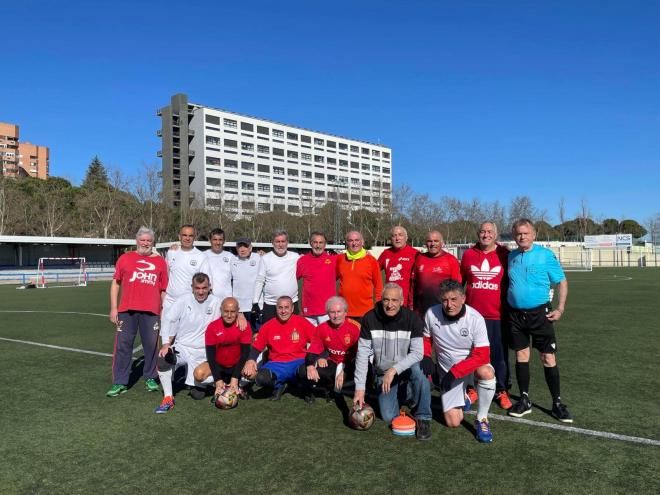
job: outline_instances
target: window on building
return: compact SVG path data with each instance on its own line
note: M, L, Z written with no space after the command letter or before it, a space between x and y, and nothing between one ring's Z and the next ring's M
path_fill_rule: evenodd
M225 207L226 209L234 211L238 209L238 201L236 200L225 200Z
M285 169L282 167L273 167L273 174L276 175L285 175Z
M325 177L326 176L322 173L317 172L314 175L316 180L317 179L324 179Z
M241 164L241 168L244 170L250 171L254 171L255 167L255 164L251 162L242 162Z
M225 187L228 188L237 189L238 187L238 181L236 180L225 179L224 184L225 182Z
M368 164L362 164L361 168L362 168L363 171L369 171L370 169L370 165Z
M221 184L221 180L218 178L207 177L206 180L206 184L210 186L215 186L219 187Z
M299 194L299 188L295 187L288 187L287 190L288 194L297 195Z
M383 174L388 175L390 174L390 168L386 167L382 167L384 168L382 170Z
M313 172L304 170L304 171L300 172L302 173L302 178L307 178L311 179L312 177L312 173Z
M301 194L304 196L312 196L312 190L310 189L302 189L302 190Z
M365 203L370 203L371 201L371 200L370 196L364 196L363 194L362 199L362 201Z
M338 145L339 150L346 150L348 149L348 145L345 143L341 143L341 141Z
M271 207L270 203L263 203L261 202L257 204L258 211L261 212L269 212L271 208Z
M318 198L325 198L325 191L319 190L315 190L315 197Z
M216 116L210 115L206 114L208 115L205 115L205 122L214 125L220 125L220 118Z
M300 137L300 141L306 143L311 143L311 137L306 135L301 135Z
M285 205L283 204L274 204L273 207L273 211L285 211Z
M268 184L260 184L262 183L258 184L258 191L265 192L270 192L270 185Z
M263 126L257 126L257 133L260 134L265 135L269 135L269 130L267 127Z
M298 152L294 151L287 151L287 157L293 159L298 159Z
M328 182L336 182L337 178L336 175L332 175L330 173L327 177Z
M336 142L328 140L326 143L326 146L329 148L336 148Z
M209 144L213 145L220 146L221 142L220 138L218 137L206 135L206 143Z
M242 142L241 145L241 149L245 151L254 151L254 145L255 144Z
M277 194L283 194L285 191L285 186L275 185L273 187L273 192Z
M372 150L372 156L377 157L381 156L380 155L380 152L377 150Z
M362 186L364 186L369 187L370 185L370 181L365 179L364 179L360 182L362 182Z
M372 167L372 171L376 172L380 172L380 166L374 165Z
M315 155L314 158L314 162L319 163L323 163L324 161L324 157L319 155Z
M288 168L287 171L288 176L293 176L297 177L299 175L299 171L296 169Z
M350 180L351 180L351 185L354 185L359 186L360 184L360 180L361 179L352 177Z
M290 132L287 132L287 139L290 140L294 141L298 141L298 134Z
M206 205L210 207L218 207L222 206L222 200L218 198L207 198L206 201Z
M300 210L299 206L295 205L289 205L288 207L288 211L291 213L299 213L300 211Z
M312 155L307 153L301 153L301 159L304 160L311 161L312 159Z
M230 128L237 128L237 121L235 120L224 118L226 119L223 119L224 126Z
M262 153L267 154L270 152L270 148L267 146L261 145L257 145L257 149L258 153Z
M254 125L250 123L245 122L241 122L240 126L241 130L252 132L254 131Z
M272 132L273 137L279 138L283 138L284 136L284 131L276 129L273 129Z
M332 199L336 200L337 198L337 193L334 191L329 191L327 195L328 199Z
M224 161L225 168L232 168L237 169L238 167L238 163L236 160L226 159Z
M383 189L386 190L390 190L391 188L391 184L387 182L383 182L382 185Z
M220 158L209 156L207 156L206 159L206 164L211 165L220 165L221 163L221 162Z
M341 160L340 158L339 163L340 166L348 167L348 161L346 160Z
M351 145L350 147L350 151L353 153L358 153L359 151L359 147L357 146Z
M241 185L241 189L245 191L254 191L254 183L252 182L242 181Z
M250 201L242 201L241 204L242 209L245 211L253 211L254 209L254 202Z
M258 164L258 172L270 173L270 165Z
M238 144L236 140L226 139L224 139L224 143L225 147L233 148L237 148Z
M316 145L323 146L324 144L324 140L319 138L314 138L314 144Z
M282 149L273 147L272 152L273 155L278 156L284 156L284 150Z
M383 152L383 158L386 159L390 159L390 153L388 152Z
M369 149L363 147L362 150L362 154L365 155L369 155Z

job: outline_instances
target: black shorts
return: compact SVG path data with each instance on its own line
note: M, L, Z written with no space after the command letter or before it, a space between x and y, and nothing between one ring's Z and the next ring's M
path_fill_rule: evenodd
M551 354L556 352L556 341L554 327L551 321L547 319L547 315L550 311L549 305L543 305L536 308L525 310L513 309L512 307L509 312L509 342L512 350L517 351L524 349L530 346L530 336L533 347L543 353Z
M233 367L230 368L221 366L222 365L217 364L217 371L219 372L220 376L219 378L228 385L232 378L234 371L235 368Z

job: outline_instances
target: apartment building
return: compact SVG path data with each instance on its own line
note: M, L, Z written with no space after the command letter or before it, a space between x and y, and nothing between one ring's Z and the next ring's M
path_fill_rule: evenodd
M340 202L345 208L381 211L390 206L392 185L392 152L389 147L321 132L188 102L186 94L177 94L171 98L171 104L159 110L162 127L157 133L162 139L162 149L157 153L162 159L163 197L167 203L185 210L192 205L219 210L238 217L258 212L283 211L293 214L307 214L315 212L328 202Z
M42 179L47 179L49 174L49 147L37 145L27 142L19 142L19 126L14 124L0 122L0 166L2 171L2 175L8 177L20 177L29 176Z

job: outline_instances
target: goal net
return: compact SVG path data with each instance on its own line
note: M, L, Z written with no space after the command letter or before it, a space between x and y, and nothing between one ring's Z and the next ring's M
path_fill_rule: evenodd
M585 271L592 271L592 250L583 248L579 250L574 250L568 253L562 253L560 263L564 271L568 272Z
M39 258L36 284L37 288L45 288L81 286L87 286L88 279L86 261L84 257L61 258L45 258Z

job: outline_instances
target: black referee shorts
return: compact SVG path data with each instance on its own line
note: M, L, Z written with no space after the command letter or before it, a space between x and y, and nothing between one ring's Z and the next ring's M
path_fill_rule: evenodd
M533 347L543 353L551 354L557 351L554 327L551 321L547 319L547 315L550 311L549 305L543 305L536 308L525 310L510 308L509 317L510 333L509 342L512 350L517 351L524 349L530 346L530 339Z

